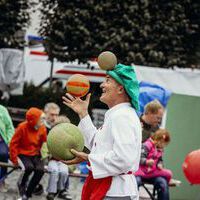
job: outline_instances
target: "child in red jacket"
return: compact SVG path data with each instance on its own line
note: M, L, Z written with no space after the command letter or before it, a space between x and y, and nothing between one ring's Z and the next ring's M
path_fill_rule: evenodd
M33 107L27 111L26 116L26 121L20 123L16 130L14 135L10 143L10 159L14 165L19 166L24 170L24 174L18 183L18 187L22 200L26 200L30 198L35 188L40 181L44 173L44 166L41 157L40 152L42 144L46 142L47 136L46 128L43 124L43 118L44 118L42 110L37 108ZM29 176L33 171L34 173L28 185L27 184Z

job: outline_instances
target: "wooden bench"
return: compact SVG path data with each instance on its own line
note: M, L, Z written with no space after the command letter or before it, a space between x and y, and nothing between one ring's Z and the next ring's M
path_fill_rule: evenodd
M11 173L15 170L20 169L20 167L17 167L10 163L0 162L0 167L5 167L10 168L12 169L8 171L6 175L12 174ZM69 173L70 178L71 177L81 178L85 178L89 175L86 174L76 173ZM45 168L44 171L45 173L49 173L48 172Z
M151 200L155 200L157 199L157 195L156 191L154 187L152 187L152 184L150 184L145 182L141 184L143 185L142 186L149 196L149 197ZM20 169L20 167L17 167L12 164L3 162L0 162L0 167L5 167L10 168L12 169L7 172L7 175L11 174L14 170ZM71 177L81 178L85 178L89 175L86 174L76 173L69 173L70 178ZM176 183L179 183L180 185L181 182L177 180L173 179L173 180L169 185L169 187L175 187L179 184ZM49 173L48 172L45 168L44 171L45 173ZM151 187L150 189L149 186L151 186Z

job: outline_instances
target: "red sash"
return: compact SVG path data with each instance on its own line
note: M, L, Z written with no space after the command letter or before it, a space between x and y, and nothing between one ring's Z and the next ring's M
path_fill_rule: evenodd
M98 179L94 179L91 171L89 171L89 173L88 177L87 177L83 187L82 192L81 200L102 200L106 195L111 185L112 181L112 177L107 177Z
M110 188L112 181L112 176L107 177L98 179L94 179L91 170L89 170L89 172L88 176L85 181L82 191L81 200L103 200L107 193ZM128 171L130 172L120 174L120 175L124 175L129 174L127 175L135 174L131 171ZM90 164L88 161L88 165L90 166Z

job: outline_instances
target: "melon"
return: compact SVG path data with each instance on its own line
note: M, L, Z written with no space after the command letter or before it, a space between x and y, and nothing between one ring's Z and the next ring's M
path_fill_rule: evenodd
M55 158L61 160L70 160L74 158L75 156L70 152L72 151L69 150L74 149L78 151L83 151L84 147L84 139L80 130L78 127L70 123L62 123L53 127L50 131L47 138L47 146L49 151L52 155Z
M115 65L117 65L117 57L112 52L108 51L105 51L101 53L98 57L97 61L100 68L104 70L110 70L114 69Z
M69 93L73 96L77 97L81 97L85 96L88 92L90 88L90 84L89 79L85 76L81 74L75 74L71 76L66 83L66 88L68 93Z

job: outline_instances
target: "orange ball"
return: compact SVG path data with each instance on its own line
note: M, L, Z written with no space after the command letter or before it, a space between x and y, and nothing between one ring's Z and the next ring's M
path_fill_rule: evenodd
M81 74L75 74L71 76L68 80L66 84L66 88L68 93L69 93L73 96L77 97L81 97L85 96L88 92L90 88L90 86L89 79L85 76Z
M97 61L100 68L104 70L110 70L114 69L114 68L117 63L117 59L115 55L116 54L111 53L113 52L107 51L105 51L101 53L98 57Z

